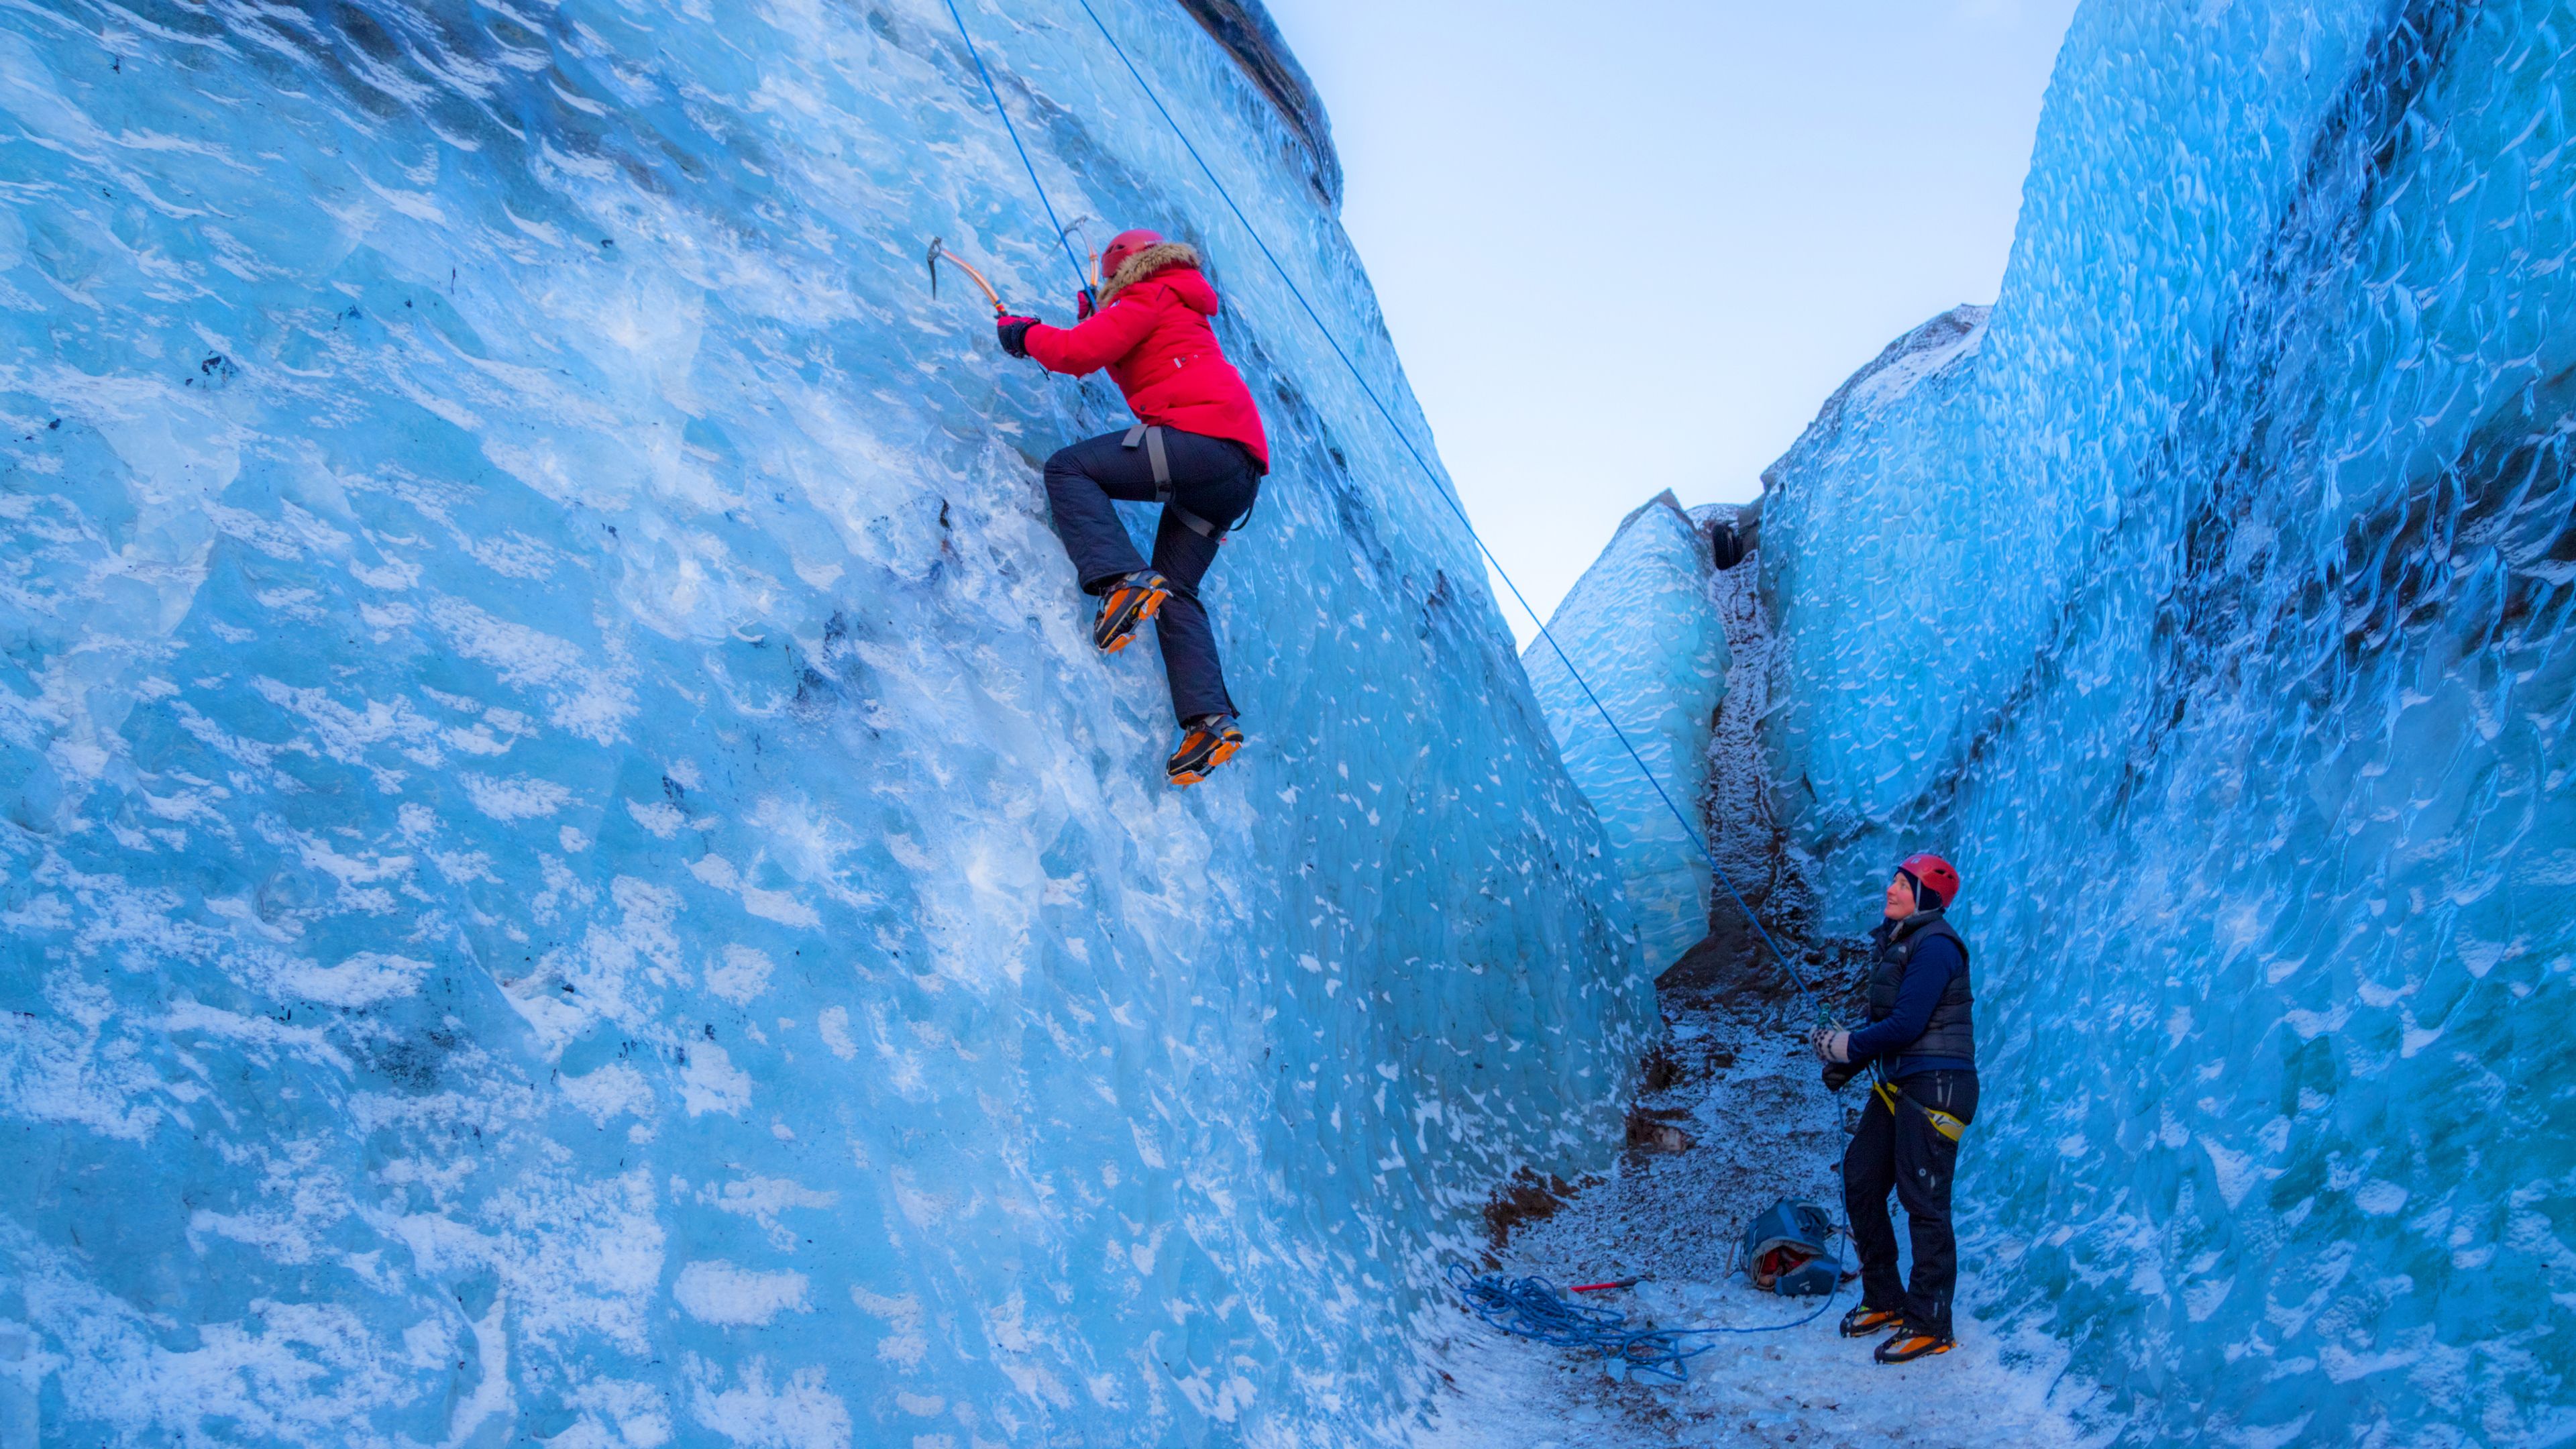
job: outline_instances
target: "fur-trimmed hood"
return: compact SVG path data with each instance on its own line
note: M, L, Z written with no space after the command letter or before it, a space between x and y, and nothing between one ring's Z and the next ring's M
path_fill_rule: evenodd
M1123 291L1157 272L1173 267L1183 267L1196 271L1200 266L1200 258L1194 247L1185 243L1166 241L1156 243L1131 254L1101 286L1095 305L1105 308Z
M1241 444L1262 472L1268 471L1268 446L1258 408L1242 377L1226 359L1212 326L1221 309L1218 294L1200 269L1200 254L1186 243L1158 242L1127 257L1103 283L1097 305L1088 316L1070 329L1030 324L1020 336L1028 357L1053 372L1078 377L1105 368L1141 422Z

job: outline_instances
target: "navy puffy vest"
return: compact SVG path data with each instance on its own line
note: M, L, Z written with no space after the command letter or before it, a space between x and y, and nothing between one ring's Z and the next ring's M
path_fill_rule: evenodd
M1975 1056L1968 946L1938 911L1919 912L1879 931L1879 956L1868 986L1869 1020L1882 1021L1894 1011L1902 979L1916 943L1929 936L1944 936L1958 947L1963 963L1934 1008L1922 1035L1890 1056L1947 1057L1974 1063Z

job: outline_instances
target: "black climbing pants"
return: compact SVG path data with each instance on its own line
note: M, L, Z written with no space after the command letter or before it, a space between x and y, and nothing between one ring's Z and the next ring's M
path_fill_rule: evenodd
M1155 625L1177 720L1185 723L1201 715L1238 713L1226 689L1213 631L1196 589L1216 559L1221 533L1253 508L1261 480L1248 452L1231 441L1165 428L1163 435L1172 493L1159 521L1151 567L1169 579L1173 593L1158 613ZM1045 478L1055 525L1086 593L1099 595L1123 575L1145 568L1111 501L1153 501L1157 493L1148 447L1125 448L1125 431L1101 435L1059 450L1045 465ZM1189 528L1178 511L1185 510L1219 531L1213 538Z
M1909 1323L1942 1334L1950 1333L1957 1266L1951 1211L1952 1180L1960 1145L1938 1130L1923 1108L1937 1108L1965 1122L1973 1119L1978 1104L1979 1080L1973 1071L1935 1070L1910 1074L1897 1085L1907 1100L1892 1108L1876 1090L1872 1090L1842 1164L1846 1220L1859 1257L1865 1306L1902 1312ZM1898 1244L1887 1204L1892 1189L1907 1215L1913 1256L1910 1290L1900 1286Z

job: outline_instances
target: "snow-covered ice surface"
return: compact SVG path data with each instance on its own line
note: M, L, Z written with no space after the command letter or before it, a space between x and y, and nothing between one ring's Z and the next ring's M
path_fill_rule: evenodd
M2096 1404L2090 1386L2065 1376L2066 1346L2027 1328L2002 1337L1972 1314L1962 1316L1956 1350L1913 1365L1879 1366L1868 1357L1875 1343L1842 1339L1836 1327L1856 1288L1822 1306L1756 1291L1735 1270L1742 1226L1782 1196L1807 1197L1841 1218L1837 1163L1860 1089L1828 1095L1802 1039L1814 1015L1776 964L1734 939L1688 973L1696 983L1665 990L1658 1072L1635 1109L1641 1122L1680 1128L1689 1145L1677 1154L1629 1152L1606 1178L1585 1179L1556 1212L1522 1227L1478 1270L1543 1276L1560 1285L1641 1276L1648 1280L1612 1301L1638 1322L1672 1326L1795 1324L1774 1332L1714 1337L1715 1349L1692 1360L1686 1384L1612 1380L1599 1359L1514 1339L1454 1310L1437 1360L1445 1377L1416 1449L1606 1449L1675 1445L1945 1446L2092 1444L2104 1436L2081 1417ZM1772 819L1738 797L1763 777L1758 713L1721 720L1708 752L1715 853L1758 897L1796 898L1782 946L1805 955L1803 883L1795 863L1783 865ZM1732 660L1724 683L1727 713L1761 700L1772 642L1769 617L1755 585L1759 548L1734 570L1706 578L1704 589ZM1850 973L1810 971L1825 1003L1848 1015ZM1986 1207L1962 1196L1962 1218L1973 1224ZM1694 510L1703 527L1721 510Z
M1594 805L1615 855L1648 970L1662 971L1707 931L1711 879L1706 859L1674 813L1678 807L1700 831L1711 720L1726 685L1727 638L1710 599L1711 553L1701 526L1666 492L1634 510L1555 610L1544 637L1523 651L1531 686L1562 749L1566 768Z
M1828 902L1864 899L1905 851L1944 849L1968 882L1956 918L1975 951L1984 1104L1958 1190L1971 1203L1972 1303L1990 1325L2064 1340L2129 1443L2541 1445L2576 1435L2576 740L2576 327L2576 16L2566 4L2126 0L2084 6L2059 58L2000 300L1929 323L1853 383L1769 476L1763 559L1780 639L1769 741L1781 806Z
M2061 1375L2068 1351L2041 1333L2002 1335L1972 1314L1960 1321L1958 1349L1911 1365L1881 1366L1869 1359L1874 1342L1842 1339L1835 1326L1856 1292L1849 1287L1810 1321L1776 1332L1718 1338L1680 1386L1613 1381L1597 1358L1508 1337L1459 1312L1438 1361L1448 1378L1416 1443L1419 1449L1583 1449L1654 1445L1949 1446L2075 1446L2100 1440L2081 1426L2088 1390ZM1515 1234L1497 1271L1539 1274L1560 1285L1644 1274L1649 1281L1607 1299L1642 1324L1739 1326L1794 1323L1818 1307L1814 1299L1785 1299L1756 1290L1730 1269L1742 1224L1785 1194L1811 1198L1841 1217L1835 1163L1844 1141L1840 1115L1859 1095L1855 1087L1836 1100L1822 1089L1791 1012L1742 992L1667 995L1668 1056L1684 1075L1677 1084L1641 1099L1642 1108L1678 1117L1697 1141L1678 1155L1630 1153L1610 1178L1581 1189L1566 1207ZM1980 1205L1960 1199L1972 1222Z
M1781 817L1762 734L1772 713L1773 655L1777 641L1761 590L1760 507L1720 504L1691 509L1691 519L1705 531L1723 523L1732 527L1747 551L1733 568L1710 578L1709 595L1729 648L1724 690L1708 737L1704 813L1712 855L1734 893L1713 892L1707 937L1675 984L1706 985L1747 978L1777 983L1779 972L1752 926L1757 915L1778 943L1804 936L1800 968L1820 979L1841 953L1818 944L1807 860L1797 851Z
M1437 1266L1511 1167L1575 1173L1606 1162L1652 1010L1591 809L1562 771L1468 541L1076 6L1044 0L962 5L1064 216L1155 225L1198 242L1230 304L1220 328L1268 411L1279 467L1208 588L1254 745L1201 789L1163 790L1168 707L1152 649L1099 659L1034 472L1048 450L1124 422L1113 391L1003 360L972 294L929 295L921 255L936 234L1059 321L1071 279L940 0L279 6L220 0L67 1L0 18L0 1083L0 1436L41 1419L47 1443L918 1446L1361 1442L1421 1397ZM1099 7L1405 422L1426 438L1300 130L1180 6L1133 0Z

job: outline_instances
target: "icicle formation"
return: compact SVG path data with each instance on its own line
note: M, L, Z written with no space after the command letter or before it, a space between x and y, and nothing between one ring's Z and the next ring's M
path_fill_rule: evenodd
M1279 470L1211 587L1254 749L1185 799L1160 785L1172 725L1151 651L1100 661L1034 472L1054 445L1121 424L1114 397L1002 359L979 301L928 294L922 249L940 235L1021 304L1068 319L1065 266L939 0L843 7L382 5L68 4L0 18L0 107L12 160L1 214L0 695L0 1104L17 1184L0 1211L0 1425L98 1441L1103 1444L1366 1440L1416 1385L1403 1343L1449 1240L1508 1168L1598 1166L1651 1011L1589 812L1559 769L1468 540L1320 341L1075 9L965 6L1050 189L1081 212L1191 235L1226 287L1228 342L1268 410ZM1364 366L1398 377L1363 277L1269 98L1182 9L1105 8Z
M2088 5L2061 57L2002 300L1925 327L1852 383L1774 473L1763 554L1783 613L1776 773L1858 929L1888 860L1920 844L1952 846L1970 884L1958 916L1975 947L1987 1090L1960 1184L1989 1313L2068 1337L2137 1442L2210 1436L2251 1443L2442 1439L2451 1425L2493 1444L2563 1430L2576 1281L2576 1142L2564 1105L2576 946L2576 748L2569 736L2576 635L2576 328L2572 17L2560 3Z

